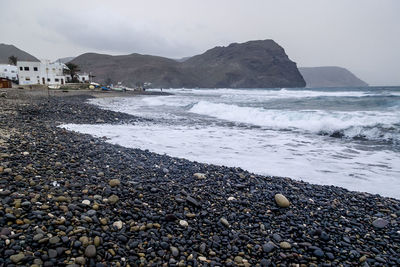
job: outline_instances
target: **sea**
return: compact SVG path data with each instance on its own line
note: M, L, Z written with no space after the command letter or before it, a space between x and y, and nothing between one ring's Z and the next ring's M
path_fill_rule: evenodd
M122 112L150 119L149 121L116 125L104 124L86 125L70 124L62 126L67 129L100 137L107 137L108 142L128 147L141 149L200 162L241 168L257 174L286 177L315 184L340 186L354 191L367 192L400 199L400 87L365 87L363 88L321 88L309 89L305 88L229 89L162 89L173 95L106 98L90 99L91 103L104 109Z

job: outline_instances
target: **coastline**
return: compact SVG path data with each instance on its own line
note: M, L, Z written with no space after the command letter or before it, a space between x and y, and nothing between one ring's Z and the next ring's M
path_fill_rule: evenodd
M366 193L351 192L339 187L314 185L285 178L255 175L240 169L204 164L110 144L101 139L64 130L56 126L65 123L131 123L145 119L126 114L103 110L84 102L90 97L115 96L127 96L127 93L75 92L64 93L55 91L35 93L25 90L13 89L8 91L8 98L1 98L0 166L1 188L0 224L1 234L0 265L21 264L53 266L73 264L85 265L118 263L122 266L159 265L166 263L178 266L196 265L261 266L296 263L301 264L336 264L393 265L400 264L400 201ZM279 208L273 197L278 193L285 195L291 203L290 208Z

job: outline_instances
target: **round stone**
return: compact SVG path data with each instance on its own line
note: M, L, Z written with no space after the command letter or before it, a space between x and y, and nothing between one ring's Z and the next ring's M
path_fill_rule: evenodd
M184 220L180 220L179 223L182 227L188 227L188 222Z
M57 252L57 251L53 249L49 249L48 252L49 259L50 258L56 258L58 253Z
M113 179L109 181L109 185L112 187L119 186L120 184L120 180L118 179Z
M264 252L269 253L273 251L276 247L272 242L269 242L265 244L262 247Z
M85 256L89 258L92 258L96 256L96 247L93 245L89 245L85 250Z
M57 236L55 236L51 238L50 237L49 242L51 244L56 244L60 242L60 238Z
M97 235L94 239L94 244L96 247L100 246L101 242L101 238L98 236Z
M90 203L90 200L84 200L83 199L82 204L86 205L90 205L91 201Z
M315 256L320 258L324 256L324 252L320 249L316 249L314 252L314 254Z
M113 223L113 226L117 228L118 230L122 229L123 225L123 222L121 221L117 221Z
M237 264L241 264L243 262L243 258L240 256L236 256L234 259L234 260Z
M81 265L85 265L86 261L87 260L83 257L78 257L75 259L75 263Z
M372 222L372 225L377 228L382 228L386 227L389 223L387 220L380 218L377 219Z
M179 255L179 251L176 247L172 246L171 245L170 250L171 252L174 257L177 257Z
M119 197L115 195L111 195L108 199L109 203L113 204L113 205L119 201Z
M22 253L18 253L20 254L17 254L10 256L10 260L14 263L18 263L24 259L25 255Z
M280 194L276 194L275 196L275 200L277 205L282 208L286 208L290 206L290 202L289 201L284 195Z
M284 241L280 243L280 247L283 249L290 249L291 247L290 243L289 243L285 241Z
M207 176L203 173L194 173L193 176L198 179L205 179L206 177Z
M228 220L223 217L221 218L220 219L221 224L222 224L227 227L230 227L230 225L228 221L226 221Z

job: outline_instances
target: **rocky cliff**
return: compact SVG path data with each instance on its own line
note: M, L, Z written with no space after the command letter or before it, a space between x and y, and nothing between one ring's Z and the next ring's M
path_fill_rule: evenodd
M306 82L306 87L361 87L368 86L368 84L361 80L348 70L344 68L333 66L328 66L324 67L303 67L299 69Z
M81 70L94 73L97 81L103 82L110 78L114 83L120 81L129 86L134 86L139 83L151 82L154 87L162 87L177 88L182 87L191 88L198 87L219 88L223 87L238 88L302 87L306 84L293 61L289 59L283 48L272 40L263 40L261 41L251 41L239 44L235 43L225 47L216 47L207 51L203 54L192 57L182 62L166 58L155 56L135 54L119 56L114 56L90 53L84 54L71 61L80 66Z

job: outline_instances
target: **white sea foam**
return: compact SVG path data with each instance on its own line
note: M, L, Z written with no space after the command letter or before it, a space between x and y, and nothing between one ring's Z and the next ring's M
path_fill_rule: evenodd
M338 185L352 190L365 191L400 198L400 158L399 154L400 134L400 102L396 95L400 94L398 89L383 89L347 90L267 89L253 89L249 90L233 89L184 89L172 90L173 96L146 96L131 98L109 98L89 100L103 108L149 118L155 122L150 124L122 125L66 125L68 129L75 130L97 136L108 136L111 142L130 147L145 149L197 161L232 166L238 166L256 173L291 177L297 179L303 179L312 183ZM368 139L362 141L349 138L333 138L319 133L329 134L338 132L348 137L358 137Z
M400 177L400 160L394 152L388 151L378 151L358 150L356 146L339 139L326 141L330 137L297 134L292 132L282 132L278 135L273 131L267 131L258 129L232 129L224 127L208 127L148 124L134 125L75 125L71 124L62 126L67 129L89 134L99 137L105 136L109 138L109 142L133 148L148 149L154 152L209 163L242 168L260 174L282 176L305 180L312 183L335 185L358 191L365 191L400 198L400 181L395 177Z

